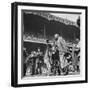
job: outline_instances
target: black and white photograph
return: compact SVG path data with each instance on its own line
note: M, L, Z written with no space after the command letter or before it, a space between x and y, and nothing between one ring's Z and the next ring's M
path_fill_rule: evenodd
M82 82L86 81L86 75L85 73L87 69L86 64L86 38L86 12L86 7L72 7L68 6L64 7L63 5L55 7L56 6L51 5L51 7L49 7L46 5L41 5L41 6L36 4L36 7L34 4L26 5L26 3L24 7L24 3L19 5L15 3L17 8L15 9L18 11L15 11L17 15L16 16L18 17L13 20L17 19L15 22L15 23L17 27L17 37L18 35L17 42L17 48L18 46L17 53L17 59L18 57L16 64L17 68L16 73L17 71L17 81L15 81L19 84L27 85L31 85L37 83L39 84L44 83L48 85L48 83L53 83L57 82L57 84L67 82L65 83L72 82Z
M80 74L80 36L80 14L74 14L66 13L60 12L62 13L57 13L37 11L22 11L23 16L22 19L23 19L22 24L23 36L22 34L23 39L22 50L23 48L22 57L22 64L23 64L22 68L22 72L23 76L33 77L46 76L56 76L71 75L75 75Z

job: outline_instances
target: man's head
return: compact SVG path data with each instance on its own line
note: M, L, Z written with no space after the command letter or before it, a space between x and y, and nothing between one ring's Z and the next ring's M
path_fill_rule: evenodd
M39 47L38 50L39 51L41 51Z
M23 50L26 51L26 49L27 48L23 47Z
M77 44L79 41L79 39L77 37L76 40Z
M49 40L47 38L46 43L49 43Z
M54 46L55 45L55 41L54 40L51 44L51 46Z
M55 34L54 36L55 40L57 40L59 36L59 34Z

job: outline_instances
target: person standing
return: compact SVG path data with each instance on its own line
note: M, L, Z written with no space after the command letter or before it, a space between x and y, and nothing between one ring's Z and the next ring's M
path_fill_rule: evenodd
M61 72L62 71L62 67L63 68L65 63L64 62L63 57L66 52L67 52L67 48L65 40L62 38L63 37L58 34L55 34L54 37L55 41L55 45L56 45L59 52L59 59L60 65L59 63Z
M36 65L37 63L36 68L36 74L40 74L41 76L42 72L42 67L44 62L43 57L43 55L40 48L38 48L37 52L37 54Z

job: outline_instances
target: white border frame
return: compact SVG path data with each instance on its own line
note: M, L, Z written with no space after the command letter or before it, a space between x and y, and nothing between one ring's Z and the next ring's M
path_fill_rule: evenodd
M83 80L81 81L85 80L85 42L84 44L85 40L85 10L83 9L78 9L64 8L47 7L42 6L44 7L39 6L41 7L37 6L39 7L35 6L24 6L20 5L22 6L18 6L18 82L16 83L21 84L26 84L39 83L43 83L54 82L58 82L73 81L79 81ZM82 13L81 16L81 21L80 25L81 23L81 29L80 27L81 33L80 31L81 38L80 36L81 40L81 46L82 44L81 48L82 46L81 51L81 58L82 62L80 62L80 69L81 67L80 75L77 75L73 76L75 75L65 76L60 76L54 77L56 76L52 77L48 76L46 77L34 78L30 77L21 79L21 10L23 9L29 10L33 10L48 11L56 11L61 12L59 11L73 12L77 12Z

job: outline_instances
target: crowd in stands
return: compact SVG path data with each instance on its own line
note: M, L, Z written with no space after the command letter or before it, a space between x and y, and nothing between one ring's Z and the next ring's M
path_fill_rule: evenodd
M24 40L30 40L42 42L42 43L46 41L46 37L47 38L51 41L53 40L53 37L51 36L44 37L46 36L39 34L41 33L34 34L36 33L25 33L23 37Z

